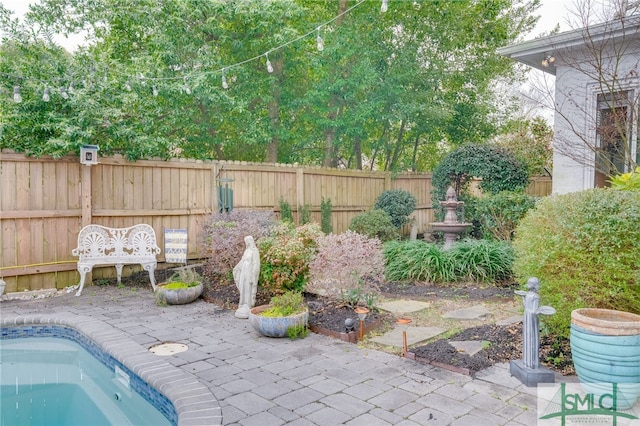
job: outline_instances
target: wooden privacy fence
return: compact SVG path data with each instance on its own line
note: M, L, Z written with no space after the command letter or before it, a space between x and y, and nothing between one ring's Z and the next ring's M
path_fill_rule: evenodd
M433 217L431 207L431 174L375 172L254 163L184 160L147 160L130 162L119 156L100 158L99 164L91 166L80 165L78 157L48 158L32 158L10 152L0 152L0 277L7 282L7 292L65 287L79 282L75 259L70 252L76 247L79 230L90 223L117 228L127 227L139 223L149 223L156 231L159 247L164 248L164 229L183 228L188 230L188 259L199 258L198 250L201 225L208 215L218 210L218 182L222 179L233 191L234 208L278 211L281 198L289 203L298 221L298 206L311 205L313 222L321 222L320 206L323 199L331 199L333 231L337 233L345 232L354 216L372 207L377 197L386 189L401 189L411 192L419 201L414 215L419 234L429 230ZM543 179L533 182L529 192L539 195L551 193ZM94 278L115 277L115 267L94 270ZM125 276L136 266L125 267ZM161 262L165 259L162 253L157 259Z

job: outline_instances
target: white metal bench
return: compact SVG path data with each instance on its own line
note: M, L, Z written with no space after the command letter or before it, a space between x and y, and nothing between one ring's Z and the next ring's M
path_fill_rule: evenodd
M111 228L98 225L89 225L82 228L78 236L78 247L72 250L72 254L79 257L77 268L81 276L80 286L75 296L80 296L84 286L86 273L91 272L95 265L115 265L117 272L117 283L121 282L122 269L124 264L139 264L148 272L153 289L156 289L155 272L157 264L156 257L161 251L156 242L156 236L153 228L145 223L126 228Z

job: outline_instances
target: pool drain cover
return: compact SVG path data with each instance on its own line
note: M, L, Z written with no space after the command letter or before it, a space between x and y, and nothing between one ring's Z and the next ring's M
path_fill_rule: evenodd
M165 342L153 346L149 348L149 351L159 356L169 356L178 353L187 351L188 347L184 344L169 342Z

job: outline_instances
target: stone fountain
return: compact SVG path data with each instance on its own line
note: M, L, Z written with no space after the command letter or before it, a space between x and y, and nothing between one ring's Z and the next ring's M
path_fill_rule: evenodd
M437 222L431 223L433 231L443 232L444 236L444 248L445 250L449 249L456 240L459 235L473 225L470 223L462 223L458 221L457 213L457 209L465 203L457 200L457 195L453 187L449 187L446 193L446 200L439 203L445 208L445 217L443 222Z

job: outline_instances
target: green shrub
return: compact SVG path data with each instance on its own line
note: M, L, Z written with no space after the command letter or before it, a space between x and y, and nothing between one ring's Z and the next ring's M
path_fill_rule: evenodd
M456 243L450 250L445 250L439 245L417 241L388 242L384 244L383 251L386 262L386 278L395 281L426 281L434 283L440 283L462 281L487 282L499 282L511 278L512 274L513 251L510 244L503 242L480 240L464 240Z
M256 244L260 252L261 266L259 283L262 287L275 294L280 294L288 290L302 291L308 280L309 264L314 254L318 238L323 234L317 224L307 224L295 228L292 222L284 221L273 231L272 235L261 238Z
M377 238L381 241L384 242L397 239L398 237L397 229L393 225L390 217L384 210L378 209L372 209L354 216L350 224L349 229L360 234L365 235L371 238Z
M278 296L273 296L270 300L270 307L261 313L261 315L271 317L284 317L289 316L303 312L306 308L306 307L302 293L298 291L288 291Z
M385 190L377 199L374 206L374 209L380 209L386 212L389 216L393 225L398 228L409 222L409 215L416 209L417 203L416 197L404 190L398 189L393 190Z
M292 212L290 204L283 198L281 197L279 201L279 205L281 214L281 220L284 221L289 221L293 223L294 221Z
M449 261L444 251L438 245L416 240L417 241L393 241L385 243L383 247L383 252L386 263L386 279L393 281L416 281L439 282L450 282L455 281L455 272L453 266Z
M328 234L333 233L332 214L332 204L330 199L326 199L323 197L321 201L321 229L323 233Z
M584 307L607 308L640 313L640 193L607 189L594 189L576 193L550 196L543 199L526 215L517 228L514 243L516 255L514 270L518 280L525 283L530 276L540 278L540 294L542 302L555 308L557 313L543 319L551 332L561 336L568 336L571 310Z
M309 204L305 204L301 206L299 206L300 218L300 224L304 225L311 222L311 216L312 212L311 205Z
M510 241L513 239L515 229L520 220L523 218L527 211L535 206L536 198L523 192L503 191L497 194L485 196L476 200L474 204L474 217L471 219L479 224L480 232L483 238Z
M469 182L475 177L482 178L480 187L485 194L496 194L503 191L522 191L527 187L529 180L527 165L517 160L514 155L499 147L481 144L467 144L460 147L448 154L433 171L432 182L432 197L433 205L437 212L436 218L440 219L444 216L439 201L445 200L445 195L449 186L453 186L460 200L467 202L470 196L468 192Z
M511 279L513 274L512 269L514 258L514 251L510 243L500 241L478 240L466 239L455 244L445 253L455 270L456 280L461 281L488 282L499 283Z
M640 167L637 167L634 171L614 176L610 179L611 187L615 189L633 191L640 191Z

